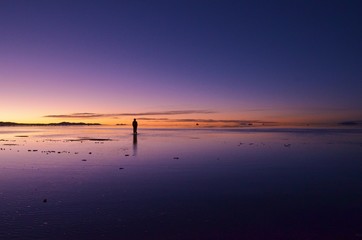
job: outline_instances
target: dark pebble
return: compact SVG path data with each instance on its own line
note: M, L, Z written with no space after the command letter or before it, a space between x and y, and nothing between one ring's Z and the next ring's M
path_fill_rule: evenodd
M172 159L177 159L175 160L179 159L179 157L175 157Z
M46 197L43 201L43 203L46 203L47 201Z
M86 159L82 159L82 161L88 161Z

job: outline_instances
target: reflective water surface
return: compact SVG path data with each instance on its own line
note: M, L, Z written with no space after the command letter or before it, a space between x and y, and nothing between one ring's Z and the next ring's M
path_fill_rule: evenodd
M130 129L99 127L1 127L0 135L0 239L362 239L362 131L354 129L345 130L341 129L201 129L197 130L183 129L139 129L139 134L135 136Z

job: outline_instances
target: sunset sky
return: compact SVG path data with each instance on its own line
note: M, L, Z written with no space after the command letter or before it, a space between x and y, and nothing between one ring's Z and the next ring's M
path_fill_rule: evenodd
M77 122L97 122L105 124L129 124L135 116L142 125L169 126L178 126L198 123L202 126L237 126L249 123L333 123L362 120L362 1L190 1L173 0L155 1L133 1L22 0L0 0L0 121L42 123L66 121Z

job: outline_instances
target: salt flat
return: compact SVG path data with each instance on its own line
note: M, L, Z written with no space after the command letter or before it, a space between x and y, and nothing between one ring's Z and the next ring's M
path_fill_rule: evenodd
M85 127L0 127L0 239L359 239L362 235L362 131L358 129L288 129L284 128L268 129L255 128L245 129L140 129L137 136L132 135L130 129L110 127Z

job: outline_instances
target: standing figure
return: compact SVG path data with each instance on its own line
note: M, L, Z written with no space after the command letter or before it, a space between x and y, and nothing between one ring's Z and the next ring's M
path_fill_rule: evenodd
M135 118L132 123L133 129L133 134L137 134L137 130L138 124Z

